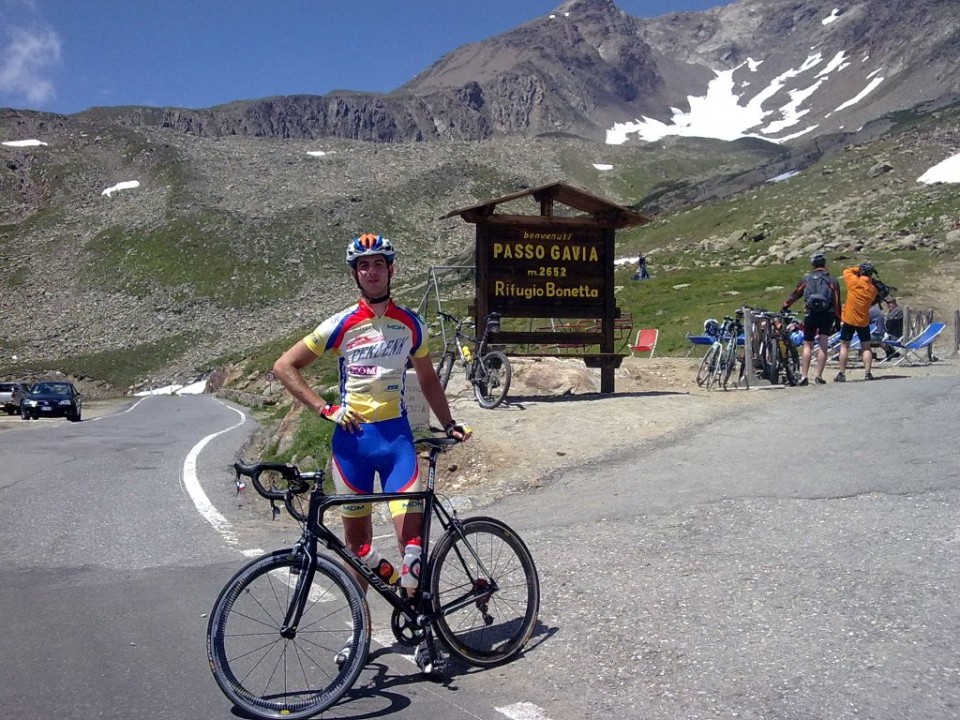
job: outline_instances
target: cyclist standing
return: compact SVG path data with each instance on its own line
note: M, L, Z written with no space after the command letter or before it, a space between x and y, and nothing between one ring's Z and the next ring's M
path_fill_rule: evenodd
M841 312L839 285L836 279L832 278L826 268L826 258L822 252L817 252L810 257L813 270L804 276L784 303L781 312L785 312L798 298L803 297L805 302L804 331L801 364L801 378L797 385L804 386L808 385L808 375L811 362L814 341L818 340L820 351L818 355L815 380L816 384L826 384L822 376L825 369L828 349L828 339L835 326L839 329Z
M323 321L314 331L288 349L272 367L277 378L300 403L337 425L332 438L332 473L338 493L363 496L374 492L374 474L379 475L383 492L416 492L421 490L419 468L404 400L404 379L408 361L412 364L427 402L448 436L463 441L471 435L471 429L455 421L429 355L424 322L411 310L394 303L389 293L394 270L395 249L389 239L368 232L351 240L345 258L360 292L359 302ZM327 403L305 380L302 370L327 351L339 356L339 402ZM346 544L355 552L372 541L371 503L358 502L341 506ZM407 544L420 539L423 502L394 501L389 503L401 557ZM422 670L433 660L418 649L416 657Z
M865 380L874 380L871 370L873 356L870 331L869 310L879 293L871 277L875 274L875 267L869 262L864 262L857 266L845 268L842 275L847 289L847 296L843 307L842 322L840 333L839 370L834 382L846 382L845 371L848 359L850 342L855 333L860 342L865 373Z

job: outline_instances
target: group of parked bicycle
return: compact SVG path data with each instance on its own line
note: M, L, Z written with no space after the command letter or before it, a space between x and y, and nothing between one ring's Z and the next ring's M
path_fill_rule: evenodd
M840 369L833 381L846 382L846 366L852 350L862 356L865 380L873 380L872 368L875 348L883 348L888 359L897 355L903 315L891 293L896 290L880 280L872 263L865 262L844 269L842 276L847 289L845 301L841 303L839 282L830 276L823 253L817 252L811 258L812 270L803 276L778 313L743 306L732 316L725 316L722 323L712 318L704 322L704 334L710 345L698 369L697 382L701 387L728 387L735 371L738 385L743 382L749 359L757 375L773 384L801 385L826 383L823 375L828 355L835 349ZM752 320L749 348L745 347L744 318L748 309ZM789 307L802 298L805 303L802 321ZM887 302L890 317L889 325L880 307ZM807 377L813 364L815 376ZM899 330L896 336L888 335L890 330Z
M752 324L750 356L754 373L772 384L796 385L800 378L800 355L798 349L803 340L802 323L796 315L787 311L774 312L744 306L737 309L733 316L724 316L722 322L711 318L704 322L704 337L713 339L699 366L696 379L699 386L709 389L716 387L728 389L733 377L737 386L742 385L745 378L747 363L744 322L747 309L751 311Z

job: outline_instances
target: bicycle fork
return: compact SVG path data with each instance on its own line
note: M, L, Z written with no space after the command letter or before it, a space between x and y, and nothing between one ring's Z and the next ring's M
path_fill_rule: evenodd
M290 641L296 637L297 629L304 612L310 589L312 585L317 566L316 546L312 548L300 546L303 553L300 567L296 572L298 577L291 602L285 615L283 624L280 630L280 636Z

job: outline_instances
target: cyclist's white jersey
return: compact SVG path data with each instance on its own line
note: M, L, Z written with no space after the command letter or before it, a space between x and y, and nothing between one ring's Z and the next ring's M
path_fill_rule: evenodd
M339 377L340 403L362 414L369 423L405 416L404 393L405 372L409 356L424 357L429 354L425 324L416 313L390 300L383 315L378 317L363 299L358 303L327 319L303 340L308 348L318 356L326 352L333 352L339 355Z

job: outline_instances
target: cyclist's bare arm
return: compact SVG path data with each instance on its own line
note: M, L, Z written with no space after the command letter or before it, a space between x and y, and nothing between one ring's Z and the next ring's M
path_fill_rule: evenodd
M449 426L453 419L446 396L429 356L410 358L417 375L420 386L426 400L441 426L445 429ZM466 440L470 434L469 428L465 433L457 433L453 436L459 440Z
M274 364L273 371L275 376L294 398L315 412L341 425L350 432L357 430L364 419L361 415L348 409L334 409L307 383L303 375L302 370L318 358L302 339L286 351Z
M293 397L309 408L319 413L326 403L319 394L314 391L306 381L302 373L304 369L318 358L301 339L281 355L273 367L274 375Z

